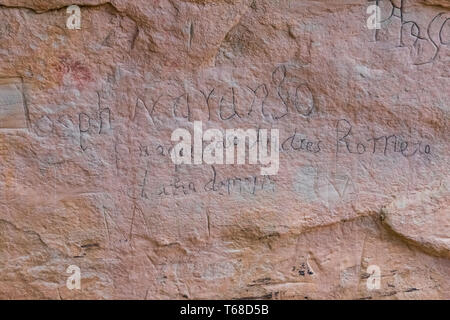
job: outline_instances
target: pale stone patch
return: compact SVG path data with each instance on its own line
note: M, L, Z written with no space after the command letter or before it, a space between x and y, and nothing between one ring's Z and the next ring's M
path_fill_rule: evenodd
M23 91L21 80L18 78L0 78L0 128L13 129L26 128L27 126L25 112L25 107L24 103L22 89Z

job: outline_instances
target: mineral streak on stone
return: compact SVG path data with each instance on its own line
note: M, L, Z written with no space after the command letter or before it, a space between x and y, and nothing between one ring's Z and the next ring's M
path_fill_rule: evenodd
M376 3L359 0L162 0L156 1L134 0L0 0L0 299L204 299L253 298L276 299L450 299L449 118L450 102L450 6L448 0L380 0L381 29L367 29L367 6ZM204 129L279 129L279 174L264 177L256 165L173 165L171 133L180 127L192 132L194 121L202 121ZM81 8L81 30L69 30L67 7L75 4ZM69 290L67 267L78 266L81 272L81 289ZM378 266L381 274L380 288L370 289L370 266ZM224 149L232 147L235 141L224 141Z

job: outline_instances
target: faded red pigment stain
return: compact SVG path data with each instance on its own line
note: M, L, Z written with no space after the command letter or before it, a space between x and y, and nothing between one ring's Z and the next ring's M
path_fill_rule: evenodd
M91 82L93 79L92 75L88 67L79 61L73 60L69 57L65 56L60 56L58 62L55 67L57 73L57 77L60 83L62 83L65 76L69 74L78 89L83 89L87 83Z

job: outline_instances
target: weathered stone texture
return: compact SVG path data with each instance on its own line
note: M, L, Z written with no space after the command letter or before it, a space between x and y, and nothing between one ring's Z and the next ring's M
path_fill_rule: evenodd
M448 0L403 0L380 0L383 23L377 32L366 27L368 2L361 0L82 0L0 0L0 299L109 299L214 298L332 299L450 299L449 119L450 105L450 5ZM280 130L280 167L277 175L263 176L256 165L174 165L170 158L171 132L179 127L192 130L194 121L202 121L204 129L258 128ZM81 30L67 30L67 5L81 6ZM72 264L81 268L81 290L68 290L66 268ZM368 266L377 264L381 271L381 288L367 290Z

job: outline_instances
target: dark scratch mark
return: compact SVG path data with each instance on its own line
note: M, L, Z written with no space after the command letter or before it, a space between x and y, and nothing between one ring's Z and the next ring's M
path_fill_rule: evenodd
M189 50L191 48L194 35L194 26L192 22L190 22L189 27L189 45L188 43Z
M28 104L26 99L24 81L22 77L21 78L20 77L21 81L22 90L21 90L23 102L24 110L28 129L31 130L31 122L29 113Z
M136 25L136 29L134 34L133 35L131 45L131 49L134 49L136 41L138 37L140 32L139 27L140 26Z
M206 210L207 221L208 233L208 237L212 236L211 235L210 221L209 210Z
M99 244L98 243L95 243L91 244L81 245L81 248L87 248L85 249L94 248L98 248L99 246Z

